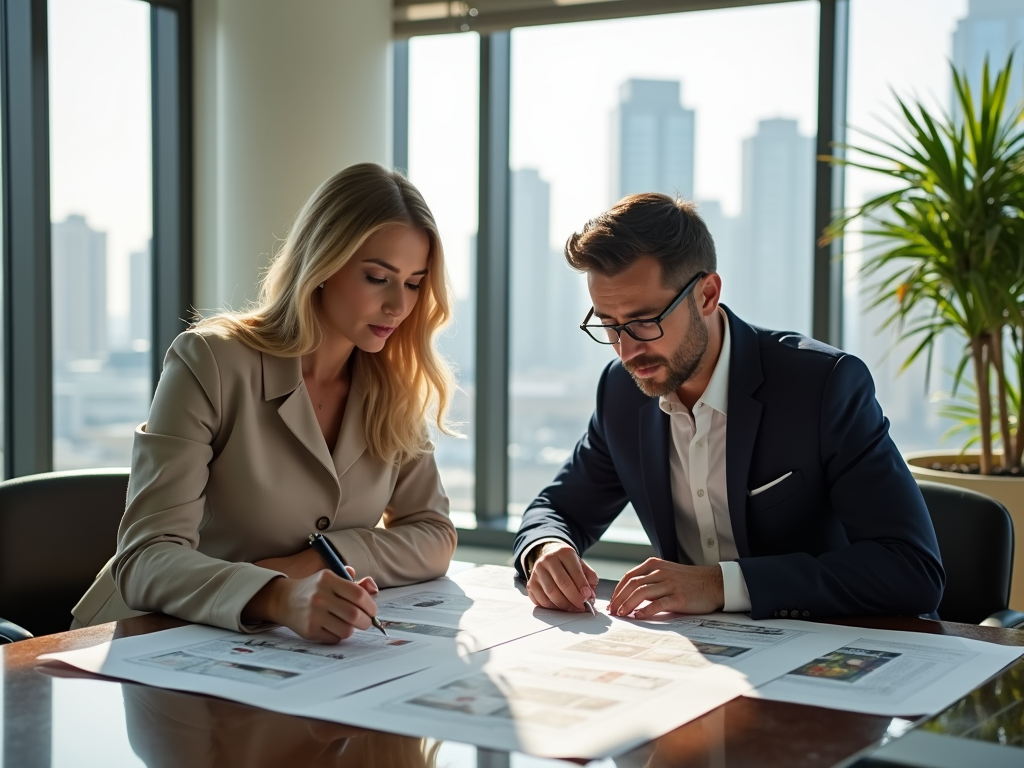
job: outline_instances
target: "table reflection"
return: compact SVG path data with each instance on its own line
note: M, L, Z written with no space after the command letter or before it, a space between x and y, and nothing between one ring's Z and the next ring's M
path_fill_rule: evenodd
M285 765L303 768L435 768L441 743L433 739L415 738L372 731L321 721L286 716L218 699L135 685L123 684L126 729L131 747L149 768L176 768L185 765L195 768L268 768Z

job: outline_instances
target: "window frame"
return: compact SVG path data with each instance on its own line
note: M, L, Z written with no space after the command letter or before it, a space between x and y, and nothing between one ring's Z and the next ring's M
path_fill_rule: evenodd
M53 397L48 30L48 0L0 0L0 97L2 101L3 269L3 411L4 479L53 470ZM152 300L153 356L151 385L155 390L162 364L160 352L186 327L191 310L193 285L192 186L192 0L137 0L151 5L151 38L153 197Z

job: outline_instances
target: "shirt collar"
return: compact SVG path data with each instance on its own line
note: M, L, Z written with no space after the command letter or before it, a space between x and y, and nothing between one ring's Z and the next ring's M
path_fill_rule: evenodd
M727 414L731 346L731 337L728 317L721 308L718 308L724 327L722 345L716 365L705 391L696 403L703 403L726 416ZM675 391L659 397L659 404L662 411L670 414L677 411L683 407Z

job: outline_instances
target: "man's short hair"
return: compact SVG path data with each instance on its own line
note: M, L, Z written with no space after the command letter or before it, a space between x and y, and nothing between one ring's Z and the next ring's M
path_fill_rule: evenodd
M641 257L652 257L662 265L663 284L671 288L681 288L699 272L717 272L717 261L713 239L705 223L698 214L695 203L657 193L644 193L626 196L608 211L587 222L581 232L575 233L568 239L563 253L570 267L582 272L594 271L602 275L613 277L627 269Z

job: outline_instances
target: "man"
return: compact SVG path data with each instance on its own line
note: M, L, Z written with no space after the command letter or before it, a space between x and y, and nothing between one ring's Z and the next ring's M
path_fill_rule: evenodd
M543 607L582 612L598 577L579 556L600 537L627 502L631 502L658 555L625 574L610 600L611 613L648 618L660 612L748 611L753 618L934 613L945 582L936 540L924 500L889 435L867 367L857 358L800 335L751 327L720 303L721 288L712 238L692 205L660 194L630 195L569 239L564 253L571 266L586 273L593 306L582 327L596 342L612 344L619 357L605 369L598 384L596 409L587 431L556 478L527 509L515 545L515 562L533 601ZM774 301L794 301L802 298L779 294Z

